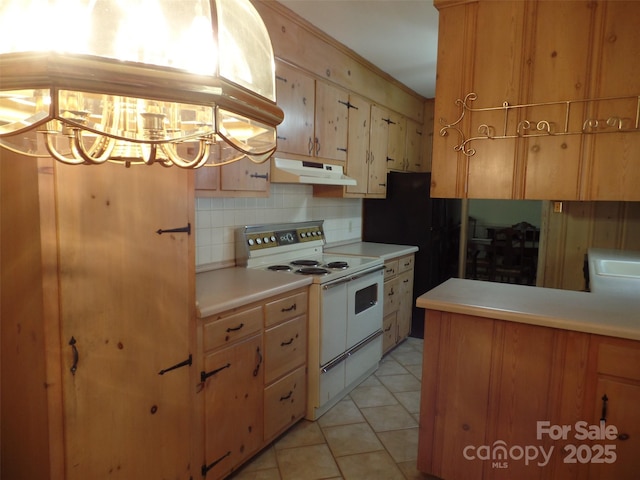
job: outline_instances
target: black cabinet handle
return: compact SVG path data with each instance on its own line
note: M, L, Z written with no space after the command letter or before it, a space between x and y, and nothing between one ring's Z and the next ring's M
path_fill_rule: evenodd
M232 328L232 327L227 328L226 331L228 333L234 331L238 331L243 328L244 324L242 322L239 326L235 327Z
M282 396L280 397L280 401L288 400L292 396L293 392L293 391L290 390L288 394L286 396Z
M281 346L286 346L291 345L294 340L293 336L289 341L285 342L281 342Z
M71 345L73 356L73 363L70 369L70 371L74 376L76 372L79 359L79 354L76 346L77 340L72 336L69 342L70 347Z
M282 313L286 312L295 311L297 308L297 303L294 303L290 306L292 307L283 307L281 310Z
M253 372L253 376L255 377L258 375L260 366L262 364L263 358L260 348L261 347L257 347L258 362Z
M607 414L608 398L606 394L602 397L603 404L602 407L602 412L601 421L606 422L607 418Z

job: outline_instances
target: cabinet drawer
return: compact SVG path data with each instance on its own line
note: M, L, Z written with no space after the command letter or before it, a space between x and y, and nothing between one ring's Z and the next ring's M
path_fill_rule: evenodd
M394 260L390 260L386 261L384 265L385 267L384 279L386 280L394 276L398 273L398 260L396 259Z
M265 384L269 384L287 372L305 363L306 357L306 316L300 316L265 331Z
M384 282L383 316L385 316L397 310L398 309L399 295L400 291L399 288L400 286L398 278L394 278L394 279Z
M307 309L307 291L302 291L293 295L282 298L266 304L266 313L265 326L269 326L306 313Z
M414 268L414 255L409 255L399 258L398 260L398 273L400 273L405 272Z
M609 343L604 341L599 344L598 351L598 373L633 380L640 381L640 341L634 344L625 342L623 343Z
M213 321L205 323L203 331L203 336L204 350L207 351L232 343L249 335L258 332L262 329L263 318L262 307L258 306L253 308L223 317L218 317Z
M265 389L264 400L265 423L264 428L264 432L265 440L269 440L299 419L303 417L306 409L306 380L305 367L302 366L272 385Z

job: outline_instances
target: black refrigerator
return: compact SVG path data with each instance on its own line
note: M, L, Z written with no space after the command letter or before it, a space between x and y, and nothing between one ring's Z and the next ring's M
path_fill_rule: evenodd
M414 305L411 336L423 338L424 310L415 307L416 298L448 279L456 275L457 265L460 206L460 199L436 199L430 197L431 173L415 173L389 172L387 176L387 197L383 199L364 199L363 204L363 241L393 244L414 245L419 248L415 255L413 298Z

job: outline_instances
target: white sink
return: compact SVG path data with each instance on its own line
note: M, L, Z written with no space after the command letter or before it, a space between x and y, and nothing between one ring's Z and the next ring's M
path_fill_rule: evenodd
M605 249L589 249L588 253L589 267L590 291L597 293L607 293L630 294L640 295L640 251L629 251Z
M640 279L640 261L607 260L603 259L595 262L595 266L597 275L624 277Z

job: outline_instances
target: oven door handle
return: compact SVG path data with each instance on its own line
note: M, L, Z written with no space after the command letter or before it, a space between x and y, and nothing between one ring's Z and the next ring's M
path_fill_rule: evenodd
M370 335L356 344L352 347L343 353L331 360L327 363L320 367L321 374L327 372L363 348L384 333L382 327Z
M325 290L353 281L378 272L384 270L384 265L379 266L361 273L341 278L331 282L322 285L322 289Z
M356 280L372 274L376 273L385 269L385 265L379 265L381 266L375 268L371 270L367 270L367 271L356 274L350 277L351 280Z

